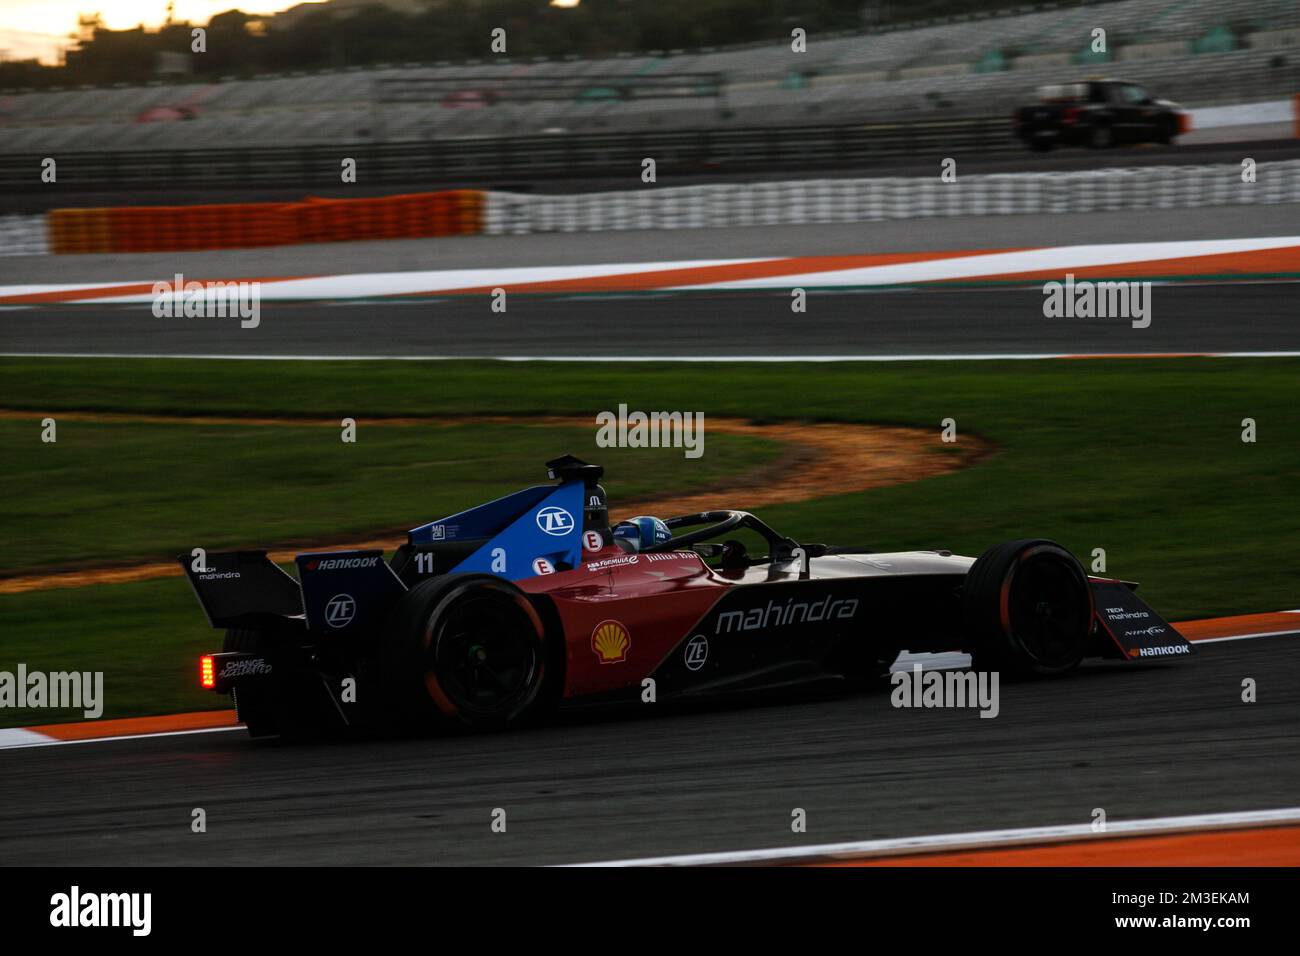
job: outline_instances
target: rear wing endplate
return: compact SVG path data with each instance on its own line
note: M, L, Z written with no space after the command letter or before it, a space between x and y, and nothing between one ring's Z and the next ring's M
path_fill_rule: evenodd
M212 627L221 628L258 626L303 617L302 593L297 581L271 561L264 550L208 553L201 558L179 554L178 559Z

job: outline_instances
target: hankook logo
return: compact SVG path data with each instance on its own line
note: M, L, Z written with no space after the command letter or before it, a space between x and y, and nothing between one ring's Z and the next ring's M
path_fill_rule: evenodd
M1164 656L1182 654L1188 654L1191 648L1185 644L1183 645L1175 645L1139 648L1132 652L1134 656L1139 656L1143 657L1152 656Z
M330 570L351 569L367 567L372 567L380 560L378 556L355 558L339 558L321 559L309 562L307 566L308 570Z

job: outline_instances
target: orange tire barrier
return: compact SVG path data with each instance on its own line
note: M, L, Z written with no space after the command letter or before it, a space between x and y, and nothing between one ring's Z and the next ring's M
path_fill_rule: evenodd
M299 202L218 204L187 206L148 206L52 210L47 217L51 251L61 254L206 250L306 243L467 235L480 233L485 206L481 190L454 190L441 192L356 199L307 198Z
M106 252L112 251L112 240L108 209L56 209L48 213L47 218L49 248L52 252L68 254Z

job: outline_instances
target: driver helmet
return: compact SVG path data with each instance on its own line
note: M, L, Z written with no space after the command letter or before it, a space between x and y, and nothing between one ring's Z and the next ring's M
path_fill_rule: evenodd
M657 517L649 516L638 516L619 523L613 530L614 540L628 552L638 552L671 540L672 534L665 522Z

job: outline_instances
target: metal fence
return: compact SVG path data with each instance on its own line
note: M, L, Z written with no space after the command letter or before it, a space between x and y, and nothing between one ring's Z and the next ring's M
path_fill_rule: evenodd
M629 177L639 176L643 158L654 158L659 174L695 174L713 171L744 173L855 167L884 158L914 156L947 156L1012 147L1010 123L1004 116L859 125L542 135L525 137L469 139L417 143L320 145L285 148L257 148L232 144L229 149L197 149L55 153L58 188L75 192L126 190L136 193L155 189L316 188L339 185L342 158L356 159L359 179L370 185L442 186L482 184L551 177L606 176L625 170ZM42 154L0 154L0 193L24 193L41 187Z

